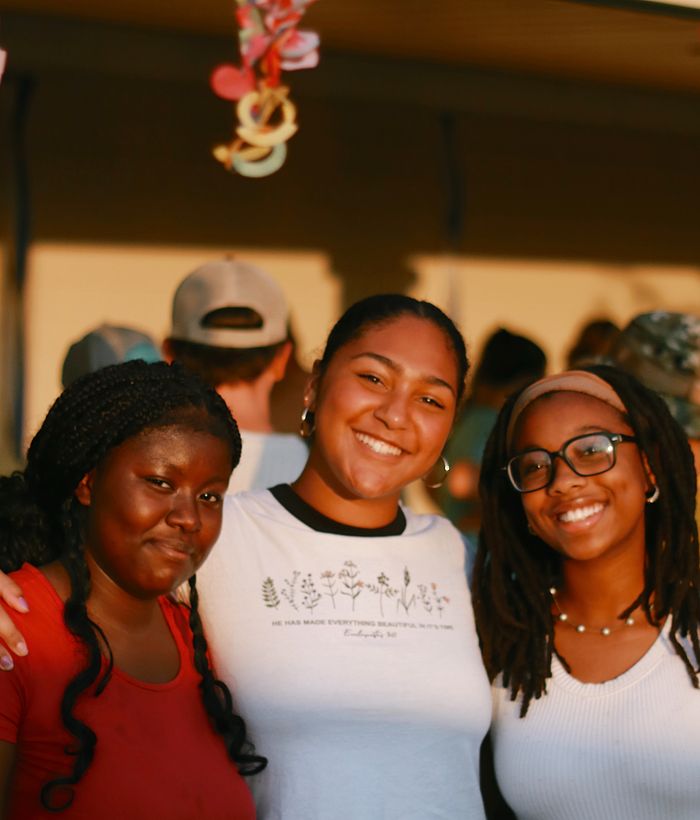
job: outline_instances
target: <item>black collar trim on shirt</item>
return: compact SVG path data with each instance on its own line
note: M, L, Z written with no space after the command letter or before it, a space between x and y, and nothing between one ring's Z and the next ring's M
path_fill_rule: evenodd
M406 526L406 518L403 510L399 507L395 519L387 525L375 528L367 528L357 527L340 523L322 514L298 496L289 484L281 484L269 489L273 496L290 514L315 531L339 535L370 537L377 537L399 535L404 533Z

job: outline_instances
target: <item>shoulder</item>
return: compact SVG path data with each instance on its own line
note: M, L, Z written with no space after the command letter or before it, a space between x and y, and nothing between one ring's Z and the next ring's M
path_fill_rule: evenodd
M251 532L268 529L283 524L292 525L297 521L279 502L268 489L259 489L230 494L225 497L221 540L225 540L229 536L240 531Z
M423 540L428 548L439 549L443 554L448 553L453 556L452 560L461 563L468 586L471 586L473 569L476 553L476 545L472 544L467 537L456 528L453 523L443 516L434 514L417 514L403 507L407 522L405 534Z
M234 493L230 493L225 496L224 505L224 521L231 516L253 516L268 513L274 510L280 506L272 494L268 489L255 489Z
M18 613L0 600L0 603L16 622L20 630L24 632L27 626L31 626L38 620L43 620L48 616L54 619L62 619L63 603L58 594L46 576L37 568L28 564L8 575L20 587L23 596L29 606L29 611L25 614Z
M406 524L405 535L418 535L422 534L428 537L434 537L462 543L462 537L460 533L450 521L442 515L429 513L415 513L408 507L402 505L402 509L406 519Z
M684 636L678 629L672 637L672 630L671 618L669 617L661 632L661 642L665 648L668 656L673 657L678 654L676 649L673 644L672 639L674 637L683 650L691 664L697 670L700 665L700 656L696 652L694 646L700 644L700 628L696 628L694 634L691 632Z

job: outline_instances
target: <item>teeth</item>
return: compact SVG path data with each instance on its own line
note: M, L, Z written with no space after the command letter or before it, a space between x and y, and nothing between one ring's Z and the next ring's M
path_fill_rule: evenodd
M379 454L394 455L401 455L401 449L387 443L374 438L362 433L356 433L356 436L359 441L369 447L374 452Z
M571 510L564 513L558 516L559 520L565 523L580 522L593 515L597 514L603 510L603 504L597 503L592 505Z

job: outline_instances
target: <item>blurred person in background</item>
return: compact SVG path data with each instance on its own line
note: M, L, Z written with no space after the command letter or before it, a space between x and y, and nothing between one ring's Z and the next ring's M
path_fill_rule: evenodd
M696 474L700 473L700 316L689 314L661 311L639 314L624 328L612 353L612 359L617 366L632 374L648 388L660 394L669 407L671 414L684 430L688 438L695 460ZM700 496L695 517L700 521Z
M238 422L243 442L241 461L231 482L229 492L265 488L296 479L304 466L309 451L299 435L276 432L272 424L271 395L274 386L284 378L292 349L289 337L288 307L282 290L270 275L250 263L227 259L205 264L187 276L179 285L173 298L171 331L163 346L164 357L169 361L176 360L219 392Z
M446 448L445 455L452 466L445 482L435 495L444 513L467 537L475 549L480 522L480 505L478 497L479 472L483 451L500 409L507 398L526 384L543 376L546 368L546 354L533 340L501 328L494 332L487 340L473 378L471 392Z
M139 359L150 363L159 361L161 357L158 347L153 339L147 334L135 328L103 324L90 331L77 341L70 345L63 362L61 380L64 389L78 378L106 366Z
M590 321L583 326L576 340L567 355L567 370L591 364L604 363L609 355L620 333L619 326L607 319L598 318Z
M290 327L289 340L291 344L291 351L284 377L273 386L271 397L271 415L272 425L275 431L286 433L297 433L299 429L299 409L302 405L304 392L310 373L299 363L298 354L298 344L293 332Z

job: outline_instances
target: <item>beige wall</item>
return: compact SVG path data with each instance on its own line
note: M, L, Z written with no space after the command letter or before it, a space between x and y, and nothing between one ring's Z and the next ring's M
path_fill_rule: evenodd
M532 336L547 352L551 371L559 369L580 325L593 317L604 316L624 325L634 314L656 308L700 312L700 269L675 266L616 266L567 261L502 259L481 257L417 256L405 262L417 275L411 294L439 303L460 324L475 362L486 336L499 325ZM67 346L100 323L124 324L144 329L160 341L168 331L170 299L179 280L204 260L220 257L232 249L156 246L40 244L32 249L26 299L27 333L25 432L32 435L60 388L60 370ZM236 255L261 264L277 278L289 299L301 362L308 367L322 348L327 331L341 310L340 284L323 253L286 252L236 248Z
M616 265L566 260L538 260L503 258L433 256L414 258L411 262L419 278L411 293L435 302L448 311L461 326L470 349L470 357L475 363L486 336L501 325L532 338L547 352L550 373L563 368L566 354L582 325L595 318L608 318L622 326L636 314L658 309L700 313L700 267L659 265Z

